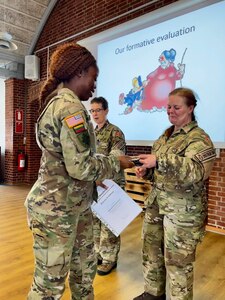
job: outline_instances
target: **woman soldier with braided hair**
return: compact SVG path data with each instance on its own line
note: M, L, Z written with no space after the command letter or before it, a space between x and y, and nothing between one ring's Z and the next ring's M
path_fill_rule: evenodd
M53 54L50 63L50 76L43 87L40 95L41 113L38 119L36 132L37 142L42 151L40 166L37 180L28 195L25 204L27 208L29 224L33 234L34 243L33 247L35 259L35 269L33 281L28 297L29 300L51 300L60 299L64 291L66 278L69 273L69 283L71 291L71 300L85 299L90 300L94 298L92 283L96 272L96 259L94 251L91 204L97 195L95 181L114 177L122 169L134 166L126 156L121 157L97 155L95 151L95 140L92 125L88 114L81 101L87 101L95 89L95 84L98 74L98 68L95 59L87 49L75 43L68 43L60 46Z

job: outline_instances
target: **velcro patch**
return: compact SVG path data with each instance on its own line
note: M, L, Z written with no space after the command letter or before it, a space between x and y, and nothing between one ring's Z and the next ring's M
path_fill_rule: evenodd
M65 120L67 124L68 127L71 128L72 128L78 125L83 124L84 124L84 120L81 113L76 113L76 114L66 117Z
M116 131L115 133L115 137L121 137L122 135L120 131Z
M86 129L84 125L85 124L80 124L74 127L73 128L76 134L80 133L85 131Z
M204 150L195 155L195 156L200 162L204 162L216 157L215 150L211 148Z

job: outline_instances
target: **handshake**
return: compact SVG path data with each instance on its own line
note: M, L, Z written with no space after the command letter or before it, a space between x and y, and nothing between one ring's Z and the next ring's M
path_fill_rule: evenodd
M123 155L125 156L120 156L117 158L121 161L120 162L121 169L131 168L135 166L140 166L143 164L139 161L139 157L137 156L131 156Z
M155 155L153 154L141 154L137 156L119 156L118 159L120 160L120 164L122 169L131 168L135 166L138 166L143 168L141 169L153 168L158 166L157 160Z
M140 159L138 156L130 156L130 160L134 163L135 166L142 166L142 162L141 164Z

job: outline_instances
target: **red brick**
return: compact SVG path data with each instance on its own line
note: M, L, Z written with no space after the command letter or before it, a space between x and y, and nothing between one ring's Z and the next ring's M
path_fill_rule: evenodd
M34 132L34 124L37 118L38 104L38 96L42 85L47 76L47 67L48 49L44 49L36 53L41 60L41 79L38 83L27 80L8 79L6 82L6 126L7 130L6 135L7 146L6 155L6 169L5 171L7 182L17 183L19 182L32 183L36 180L38 171L41 152L36 143ZM77 36L69 41L77 41L103 31L112 27L134 19L165 5L172 3L177 1L171 0L157 1L157 3L152 3L145 0L133 0L127 1L115 0L110 2L106 0L90 0L86 1L80 0L66 0L68 1L59 0L48 19L39 38L34 51L39 50L54 43L56 43L68 37ZM225 149L221 149L219 158L217 158L208 183L209 209L216 213L218 210L224 213L225 185ZM14 134L14 112L16 108L25 108L23 99L27 99L26 128L27 136L27 142L26 149L28 156L28 167L24 173L18 173L17 168L16 161L18 149L23 145L23 136ZM131 145L127 147L127 155L134 155L151 152L151 147ZM208 224L214 226L219 226L225 229L225 221L218 222L218 216L210 215L208 220ZM129 13L102 25L98 26L104 22L112 19L125 13ZM49 56L52 53L56 46L49 48ZM147 4L145 8L137 9L143 4ZM132 9L138 10L131 12ZM94 25L96 27L90 30ZM27 95L24 94L27 89Z

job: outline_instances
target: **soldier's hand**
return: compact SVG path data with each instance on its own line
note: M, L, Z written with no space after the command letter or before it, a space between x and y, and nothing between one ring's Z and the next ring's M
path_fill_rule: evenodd
M101 181L96 181L96 186L99 186L105 189L109 188Z
M122 156L119 156L118 158L120 162L120 165L121 169L131 168L134 167L134 163L132 162L130 157L126 155Z
M146 173L147 169L146 171L146 168L141 166L142 167L139 166L135 168L135 173L138 178L142 178Z
M152 168L156 166L156 156L152 154L139 154L141 155L137 155L139 156L139 161L143 164L141 165L145 168Z

